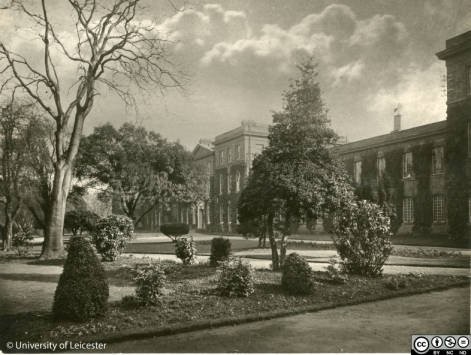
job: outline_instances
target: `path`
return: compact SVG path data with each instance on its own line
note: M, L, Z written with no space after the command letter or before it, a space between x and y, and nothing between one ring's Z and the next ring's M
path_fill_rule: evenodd
M468 334L470 327L470 292L469 288L454 288L454 289L381 301L270 320L234 326L148 339L109 344L106 350L110 352L164 352L168 353L181 352L271 352L275 353L286 352L349 352L353 353L374 352L410 352L411 334Z
M51 311L53 299L59 277L62 272L62 266L53 266L31 265L20 263L0 263L0 295L0 315L20 313L28 311L34 312L45 311ZM125 295L134 293L134 287L119 287L110 285L110 301L118 301Z

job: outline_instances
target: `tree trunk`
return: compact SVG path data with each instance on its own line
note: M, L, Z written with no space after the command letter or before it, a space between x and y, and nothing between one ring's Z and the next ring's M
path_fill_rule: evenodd
M273 221L274 217L271 213L268 217L267 222L267 231L268 233L271 250L272 260L272 270L277 272L280 268L279 258L278 254L277 245L274 234L273 227Z
M64 255L63 239L64 219L67 198L70 188L72 176L72 168L64 163L58 163L55 168L54 177L53 188L50 203L50 212L47 218L46 222L45 237L41 259L51 259L62 258Z
M13 228L13 220L11 217L10 213L6 212L5 214L5 218L4 239L4 250L7 251L11 250L12 246Z

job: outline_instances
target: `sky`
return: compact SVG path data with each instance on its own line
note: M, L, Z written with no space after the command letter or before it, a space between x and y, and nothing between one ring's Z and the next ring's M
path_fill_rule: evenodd
M192 0L182 3L172 2L180 11L176 11L164 0L143 0L144 9L139 20L153 21L160 36L170 41L168 56L187 78L183 91L169 89L162 94L158 87L137 94L137 106L129 109L112 93L103 88L86 123L85 132L90 133L94 126L110 122L117 126L125 122L136 122L172 140L178 140L191 150L201 138L213 139L216 135L239 126L242 120L253 120L268 124L272 121L272 113L282 107L282 93L297 74L296 63L311 55L318 64L320 86L332 126L338 134L352 141L390 132L393 124L393 109L399 106L402 117L402 127L407 128L446 119L445 64L434 55L444 48L446 39L471 29L471 0L351 0L347 1L309 0L226 0L215 1ZM0 10L0 40L35 63L41 61L40 42L33 26L18 12ZM72 18L65 1L49 0L52 20L62 25ZM64 59L57 58L63 77L73 76L74 68ZM73 38L64 25L62 36Z

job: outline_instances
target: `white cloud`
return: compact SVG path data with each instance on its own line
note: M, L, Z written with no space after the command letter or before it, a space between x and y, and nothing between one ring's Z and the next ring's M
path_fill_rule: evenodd
M415 67L410 67L403 75L398 85L391 87L382 89L377 93L368 97L367 101L371 104L368 109L373 112L378 113L378 117L385 117L389 120L393 108L400 104L403 118L403 126L406 128L436 121L446 119L446 97L443 86L443 77L445 73L445 69L441 63L436 63L421 71Z

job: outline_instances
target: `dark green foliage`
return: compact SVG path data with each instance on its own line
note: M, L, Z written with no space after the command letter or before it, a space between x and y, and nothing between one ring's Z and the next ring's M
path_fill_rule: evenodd
M91 233L95 227L96 223L100 217L95 213L91 211L79 209L80 210L73 210L66 212L64 220L64 227L72 232L73 235L81 234L85 231L86 232Z
M183 235L184 235L188 234L190 229L188 224L180 223L174 223L170 224L164 224L160 226L160 231L165 235L173 240Z
M93 250L90 244L86 239L77 236L70 239L68 254L66 261L55 292L53 307L53 314L56 319L78 321L86 321L104 315L107 309L107 302L109 294L109 287L104 269Z
M128 296L124 296L121 300L121 307L125 308L126 309L136 309L142 306L142 304L139 300L135 295L126 295Z
M136 275L134 279L136 283L136 293L137 301L142 305L153 305L157 304L162 292L162 288L164 287L166 280L166 276L164 271L162 267L159 263L150 263L150 264L138 267L136 271Z
M314 289L314 282L312 276L312 270L305 258L296 253L290 253L287 257L282 268L282 273L281 284L283 289L290 294L310 294Z
M229 261L222 263L220 276L219 276L217 289L222 296L237 297L247 297L254 292L253 270L250 264L240 259L227 260Z
M429 143L414 147L413 150L413 169L416 181L417 181L417 193L414 199L414 206L418 206L414 210L414 233L427 236L431 233L432 217L432 196L430 190L430 178L432 170L432 153L433 145Z
M402 223L402 208L404 189L402 179L402 157L403 151L399 149L391 151L385 153L386 165L385 176L379 187L384 190L384 206L385 206L391 221L391 230L395 235Z
M448 125L446 146L445 151L447 178L447 206L449 233L451 237L455 239L468 240L471 238L471 227L468 223L468 199L471 195L471 166L467 154L468 144L467 132L470 121L469 114L471 111L471 103L469 99L458 104L449 106L447 114Z
M231 243L229 239L220 237L218 238L212 238L211 244L210 265L214 267L219 265L219 263L228 260L231 252Z
M194 264L197 251L193 238L193 237L188 238L184 237L180 237L175 240L175 254L178 258L182 260L183 264L187 265Z
M334 242L342 262L342 267L345 272L349 274L355 274L370 277L378 276L382 274L383 265L389 256L392 250L390 239L391 234L389 217L387 217L379 206L373 203L366 201L360 201L358 202L353 202L339 213L338 217L335 222L335 235Z
M101 254L104 261L114 261L122 253L126 246L128 241L132 239L134 230L133 223L131 219L125 216L111 215L101 219L97 222L92 235L93 241L96 247L97 251Z
M397 290L402 289L408 287L410 283L406 275L395 275L387 278L386 277L385 283L385 287L391 290Z

